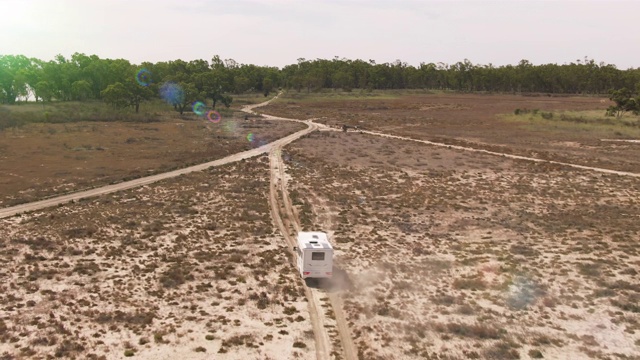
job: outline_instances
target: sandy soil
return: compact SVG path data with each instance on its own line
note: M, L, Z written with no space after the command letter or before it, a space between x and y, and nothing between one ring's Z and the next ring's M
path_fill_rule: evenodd
M293 268L289 265L280 238L272 224L268 202L269 182L268 158L265 156L140 188L102 197L95 201L78 203L43 212L2 220L0 228L2 264L0 305L0 353L6 358L27 359L48 357L121 359L127 350L133 350L136 358L161 359L207 359L213 356L234 359L310 358L315 349L303 288Z

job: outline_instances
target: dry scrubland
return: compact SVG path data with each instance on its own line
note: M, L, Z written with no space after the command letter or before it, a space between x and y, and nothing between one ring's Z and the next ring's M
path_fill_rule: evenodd
M638 179L613 176L420 145L355 133L319 132L295 143L283 154L291 173L290 190L305 229L323 228L333 234L340 266L348 272L353 287L343 294L347 316L362 359L525 359L529 358L566 359L590 358L605 359L640 359L640 254L637 242L640 231L640 183Z
M376 131L419 139L473 147L521 155L640 173L640 156L640 143L604 142L600 139L640 139L640 116L625 115L621 120L604 116L605 110L611 103L604 98L586 97L564 97L430 93L422 92L405 93L389 91L368 93L345 93L333 92L317 94L287 93L260 111L265 113L294 118L320 118L318 122L333 125L346 124ZM514 114L518 108L519 116Z
M324 290L340 294L360 359L636 359L640 358L640 181L636 178L607 175L360 134L320 131L289 145L280 153L286 164L288 193L304 230L326 229L333 237L339 269L346 270L344 285L320 289L325 326L332 344L332 358L341 358L334 316ZM269 204L270 167L266 155L132 190L0 221L0 345L0 359L65 358L147 358L314 359L316 348L303 285L286 255L284 238L274 226ZM640 138L634 118L626 118L627 123L608 123L592 113L608 105L599 99L433 94L318 95L289 94L259 111L301 119L315 117L330 125L348 124L399 135L640 173L640 144L601 142L600 138ZM36 124L0 132L0 167L10 169L10 176L0 179L0 206L75 189L219 157L247 148L247 129L267 141L301 129L300 124L239 118L217 124L198 121L163 121L146 124L97 122L65 124ZM249 95L238 103L256 103L263 99Z
M0 206L4 207L33 201L57 194L61 194L167 171L220 158L261 145L304 128L301 124L259 120L252 116L247 119L241 114L224 118L217 124L191 114L180 117L164 115L158 117L155 122L146 123L91 121L56 124L38 123L0 130ZM249 142L246 137L250 133L254 134L254 143Z
M3 266L0 272L0 359L74 358L79 359L120 359L126 356L151 359L267 359L312 358L314 351L313 334L301 283L285 255L283 242L273 225L268 201L269 183L268 157L264 156L199 173L194 173L150 186L0 221L0 260Z

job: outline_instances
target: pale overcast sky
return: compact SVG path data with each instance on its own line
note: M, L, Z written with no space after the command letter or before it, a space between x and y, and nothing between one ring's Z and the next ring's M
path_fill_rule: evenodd
M614 64L623 69L640 67L640 32L639 28L640 0L616 1L521 0L495 1L359 0L0 0L0 54L19 54L51 61L57 53L68 57L75 52L97 55L102 58L125 58L136 64L145 61L210 59L217 54L223 59L232 58L241 63L282 67L297 62L298 58L314 59L334 57L392 62L399 59L415 66L422 62L442 62L451 64L466 58L476 64L516 64L523 58L535 64L574 62L587 56L599 62Z

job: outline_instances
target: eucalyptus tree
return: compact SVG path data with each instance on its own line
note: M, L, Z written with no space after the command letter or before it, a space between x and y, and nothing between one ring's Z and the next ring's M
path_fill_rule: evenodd
M32 60L23 55L4 55L0 57L0 102L10 104L14 104L19 96L25 96L28 94L27 87L27 75L28 71L32 65Z

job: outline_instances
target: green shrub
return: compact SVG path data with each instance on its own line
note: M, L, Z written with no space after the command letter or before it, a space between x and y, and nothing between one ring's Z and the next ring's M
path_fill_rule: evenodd
M307 347L305 343L298 341L297 341L293 343L293 347L296 348L305 348Z
M531 349L528 353L528 354L531 358L538 359L543 358L543 354L538 350L536 349Z
M297 312L296 308L292 306L290 307L285 307L284 310L284 314L288 315L292 315Z
M157 343L164 343L164 339L163 338L164 334L162 333L155 333L154 336L154 341Z

